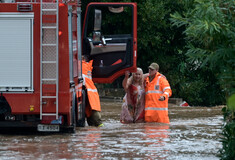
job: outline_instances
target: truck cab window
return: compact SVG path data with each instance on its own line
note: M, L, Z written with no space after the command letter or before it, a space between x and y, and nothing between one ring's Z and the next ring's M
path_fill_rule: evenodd
M86 21L86 26L84 31L83 44L83 55L89 55L93 61L93 78L105 77L109 77L118 70L126 68L132 66L133 52L133 6L129 5L119 6L121 5L115 5L111 6L105 5L100 5L96 6L89 6ZM102 65L99 64L102 62Z

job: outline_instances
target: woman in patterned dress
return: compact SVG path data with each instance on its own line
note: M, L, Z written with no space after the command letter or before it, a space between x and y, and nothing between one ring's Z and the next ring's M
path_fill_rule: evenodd
M144 77L143 72L141 68L137 68L137 70L134 74L133 72L132 75L129 79L129 74L131 74L127 71L126 71L124 80L123 80L122 84L124 89L126 93L123 99L123 103L121 112L120 119L121 123L135 123L144 122L144 84L143 86Z

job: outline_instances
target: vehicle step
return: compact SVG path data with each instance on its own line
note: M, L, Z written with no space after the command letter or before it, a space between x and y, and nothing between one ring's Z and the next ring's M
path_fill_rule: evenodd
M42 116L56 116L58 114L54 113L42 113Z
M58 27L56 26L42 26L43 29L56 29Z
M46 81L56 81L56 79L48 79L44 78L41 80Z
M55 96L42 96L42 98L58 98Z
M42 44L42 46L56 46L56 44L44 44L46 43Z
M57 11L57 9L42 9L42 11L51 11L49 12L53 11Z
M42 61L43 64L56 64L56 61Z

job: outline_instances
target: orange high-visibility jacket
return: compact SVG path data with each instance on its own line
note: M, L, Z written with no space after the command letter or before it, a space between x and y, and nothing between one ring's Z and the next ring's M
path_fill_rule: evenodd
M149 77L146 78L145 83L145 121L148 122L154 122L165 123L169 123L168 110L168 100L171 95L172 95L172 91L168 82L164 75L163 75L158 72L157 73L155 77L150 83L149 78ZM165 98L165 100L163 101L159 101L160 96L164 96Z
M83 78L84 82L83 82L87 90L87 94L89 102L90 108L92 110L101 111L101 108L99 96L97 89L92 80L92 71L93 67L92 66L93 60L92 60L88 62L82 61L82 68ZM88 116L89 118L89 115L92 113L89 113ZM87 108L86 106L86 110L87 112Z

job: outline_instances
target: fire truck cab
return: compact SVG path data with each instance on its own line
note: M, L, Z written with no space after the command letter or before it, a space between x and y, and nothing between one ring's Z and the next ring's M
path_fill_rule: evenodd
M89 3L82 18L81 1L57 0L0 0L0 128L33 128L37 131L44 132L57 132L65 130L75 132L76 126L84 126L85 116L85 94L82 75L82 55L88 55L93 61L93 65L92 78L95 83L111 83L118 77L124 74L126 70L132 71L136 70L137 46L137 8L136 3ZM83 26L82 19L84 20Z

